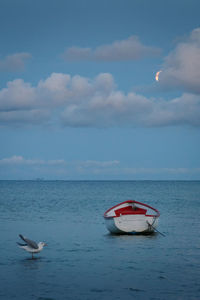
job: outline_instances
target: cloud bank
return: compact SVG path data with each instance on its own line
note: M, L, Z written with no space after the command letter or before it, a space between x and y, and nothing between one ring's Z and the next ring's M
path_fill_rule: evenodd
M165 58L159 78L158 84L166 87L170 90L176 88L182 91L182 96L168 100L161 98L151 98L135 92L130 92L126 93L118 89L112 75L108 73L102 73L93 78L89 78L77 75L72 77L70 74L58 73L52 73L48 78L40 80L35 86L19 78L8 82L6 86L0 90L0 126L52 125L68 127L142 127L179 126L200 126L200 28L193 30L187 40L178 43L173 51ZM132 60L141 58L141 56L159 53L158 49L142 45L137 37L132 36L126 40L117 41L109 45L100 46L93 50L89 48L69 48L65 54L67 59L74 60L80 59L109 61L126 60ZM0 61L0 69L5 70L11 69L16 70L24 67L24 63L26 59L30 58L30 53L18 53L7 57Z
M166 58L165 56L164 62L162 68L162 72L159 77L160 84L168 88L178 88L188 92L196 94L200 94L200 28L198 28L193 30L187 40L183 42L177 44L177 45L173 51L172 50Z
M146 46L142 44L137 36L130 36L128 39L116 41L111 44L98 46L96 49L76 47L71 47L66 50L62 56L66 61L125 61L138 60L144 57L152 56L156 56L160 54L160 49L155 47Z
M167 101L163 99L148 98L142 95L133 92L125 93L117 89L114 79L110 73L103 73L91 79L77 75L72 77L68 74L58 73L52 73L49 77L44 80L40 80L36 86L33 86L29 83L24 82L21 78L8 82L6 87L0 90L0 124L6 126L12 125L16 126L51 124L72 127L111 127L115 126L122 127L126 126L131 127L139 126L144 127L166 126L177 125L185 125L200 126L200 99L198 94L184 93L180 97Z
M107 176L110 176L115 178L123 176L129 178L129 177L134 178L134 176L147 176L147 178L152 178L152 176L162 175L166 175L171 177L182 176L195 176L200 174L200 168L186 168L182 167L176 168L148 168L142 167L138 168L133 166L126 166L122 165L120 161L116 160L110 161L97 161L93 160L83 161L71 161L69 162L62 159L49 160L35 159L27 159L22 156L15 155L7 158L0 159L0 178L14 179L19 178L24 179L32 179L40 177L48 179L67 179L91 177L92 178L96 177L99 178Z
M26 159L22 156L19 156L15 155L9 158L5 158L0 160L0 166L6 165L8 166L12 166L16 165L21 166L21 165L34 166L38 165L39 166L48 165L46 166L57 165L65 165L65 161L63 160L47 160L47 161L39 159Z
M0 71L3 71L12 72L24 70L26 61L32 57L30 53L23 52L21 53L17 53L10 55L6 56L4 59L0 59Z

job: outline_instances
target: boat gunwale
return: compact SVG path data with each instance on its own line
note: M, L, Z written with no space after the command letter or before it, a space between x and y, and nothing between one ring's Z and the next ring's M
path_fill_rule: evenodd
M135 203L143 206L153 210L156 212L156 215L149 214L145 214L146 217L151 217L158 218L160 216L160 212L156 209L149 205L138 201L132 200L127 200L125 201L120 203L110 208L105 212L103 216L104 216L105 219L110 219L120 217L118 216L107 216L107 213L121 205L127 203Z

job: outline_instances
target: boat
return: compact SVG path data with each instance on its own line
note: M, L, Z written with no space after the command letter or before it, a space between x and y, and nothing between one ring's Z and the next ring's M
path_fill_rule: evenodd
M104 217L107 229L114 234L150 234L157 230L156 229L158 225L158 219L160 215L158 210L146 204L133 200L128 200L114 206L109 209L104 213Z

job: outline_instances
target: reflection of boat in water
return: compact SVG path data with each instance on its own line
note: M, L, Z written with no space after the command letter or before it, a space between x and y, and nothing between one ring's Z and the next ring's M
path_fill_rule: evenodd
M146 204L132 200L127 200L107 210L104 214L104 216L107 228L111 233L153 233L156 228L158 224L158 219L160 215L158 210Z

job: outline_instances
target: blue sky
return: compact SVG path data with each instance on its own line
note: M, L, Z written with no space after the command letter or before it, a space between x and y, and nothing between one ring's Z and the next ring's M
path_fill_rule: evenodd
M185 1L139 0L104 0L100 1L92 0L45 0L41 1L19 0L0 0L0 34L1 38L0 59L0 179L32 179L40 177L45 179L90 180L118 179L127 180L163 180L174 179L187 180L200 179L200 23L199 18L200 2L196 0ZM158 70L162 70L156 82L155 75Z

